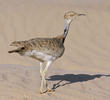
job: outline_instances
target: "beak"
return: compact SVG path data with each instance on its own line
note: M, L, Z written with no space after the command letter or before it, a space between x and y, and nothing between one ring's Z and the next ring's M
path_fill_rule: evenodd
M78 14L78 16L86 16L86 14Z

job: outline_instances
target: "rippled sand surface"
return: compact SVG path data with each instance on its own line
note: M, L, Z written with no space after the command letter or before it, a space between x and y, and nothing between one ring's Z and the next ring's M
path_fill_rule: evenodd
M5 1L0 0L0 90L2 90L0 93L0 100L16 100L36 100L36 98L40 100L45 100L49 99L56 100L66 100L70 97L70 100L109 100L110 96L110 75L109 77L110 69L110 27L109 29L110 23L110 9L109 0L91 0L93 1L86 0L82 1L80 0L74 1L76 0L68 0L68 2L65 0L59 0L61 1L55 0L44 0L46 1L40 0L10 0L3 0ZM14 49L8 45L13 41L18 40L27 40L31 38L38 37L51 37L56 36L63 33L64 21L63 17L65 12L71 10L81 13L85 13L86 16L79 17L74 20L71 24L69 32L65 42L65 47L66 49L64 55L52 65L48 71L48 78L50 85L55 89L55 93L50 94L39 95L40 80L39 67L39 62L30 58L26 57L22 57L17 54L8 54L8 50Z

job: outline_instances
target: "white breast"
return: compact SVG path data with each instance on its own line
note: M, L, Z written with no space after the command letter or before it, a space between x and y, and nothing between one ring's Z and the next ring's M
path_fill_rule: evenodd
M55 57L54 57L50 55L44 54L46 53L39 52L35 50L31 50L33 51L29 51L25 52L25 56L33 56L37 58L41 59L45 61L50 61L51 59L51 61L55 60Z

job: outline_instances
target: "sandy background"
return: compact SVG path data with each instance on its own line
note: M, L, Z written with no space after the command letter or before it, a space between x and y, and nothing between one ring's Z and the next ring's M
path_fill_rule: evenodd
M46 100L50 99L57 100L66 100L70 97L70 100L110 100L110 79L109 75L110 71L110 52L109 54L110 48L110 1L108 0L75 0L33 0L0 0L0 91L1 89L0 96L0 100ZM13 49L12 47L9 47L9 45L12 41L19 40L27 40L34 37L51 37L56 36L63 33L64 19L63 20L64 13L69 10L73 10L79 13L84 13L87 15L84 17L80 17L75 20L71 23L70 30L65 42L65 47L66 49L64 55L52 65L48 72L48 76L51 87L52 87L54 83L55 93L51 94L40 95L39 92L40 81L39 66L39 62L27 57L22 57L16 54L9 55L7 51Z

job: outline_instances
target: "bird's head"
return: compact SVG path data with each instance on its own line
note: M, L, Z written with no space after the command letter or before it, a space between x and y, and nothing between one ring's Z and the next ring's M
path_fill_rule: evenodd
M73 11L69 11L65 13L64 18L65 19L69 22L67 23L71 23L72 20L78 16L85 16L85 14L79 14Z

